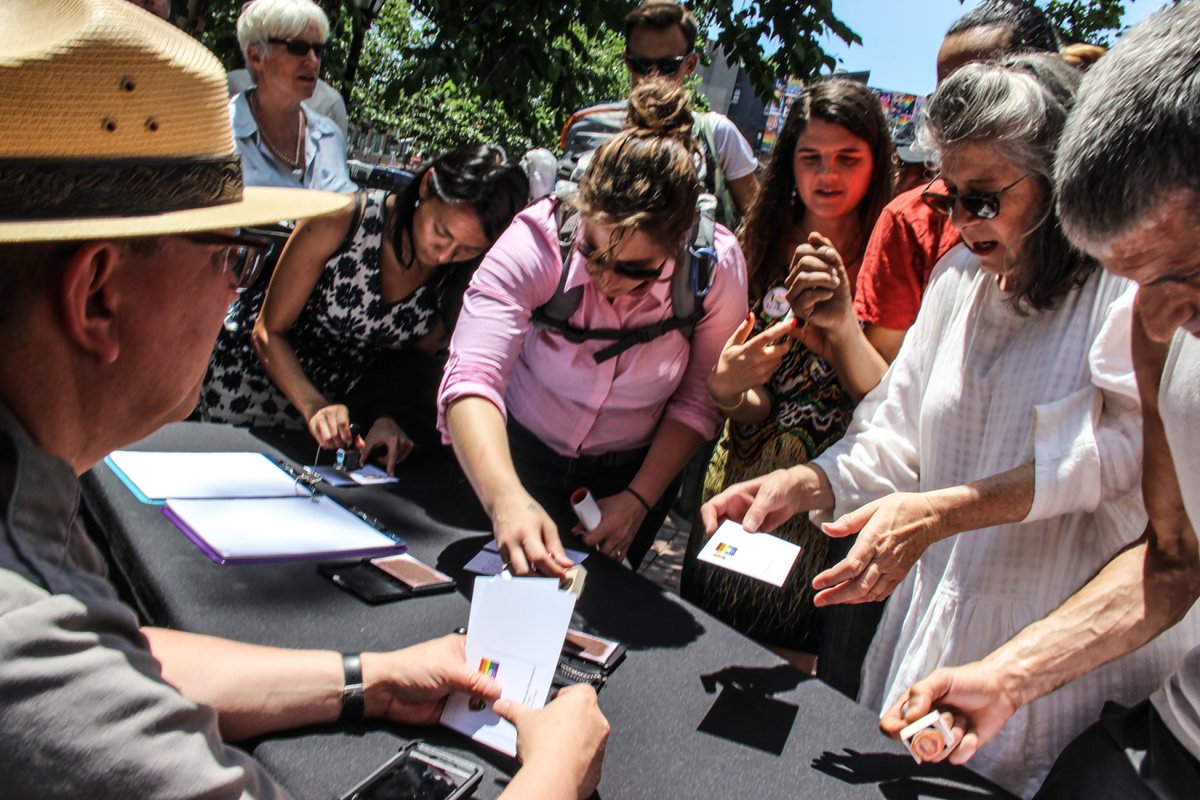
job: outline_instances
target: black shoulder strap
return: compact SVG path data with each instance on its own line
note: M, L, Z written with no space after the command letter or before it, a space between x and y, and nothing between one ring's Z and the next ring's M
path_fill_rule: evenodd
M331 254L331 258L345 253L351 246L364 217L366 202L366 192L362 188L355 191L354 204L354 210L344 238L336 250Z

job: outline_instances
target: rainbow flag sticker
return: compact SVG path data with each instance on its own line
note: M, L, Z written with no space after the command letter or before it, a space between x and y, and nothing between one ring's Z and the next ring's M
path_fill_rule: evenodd
M722 557L733 557L737 551L737 547L723 542L718 544L715 549L715 555Z
M485 658L481 660L478 671L492 678L496 678L500 664L498 662Z

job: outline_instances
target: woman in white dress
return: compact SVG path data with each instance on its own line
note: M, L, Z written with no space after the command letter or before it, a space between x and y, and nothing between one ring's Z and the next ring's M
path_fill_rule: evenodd
M847 558L814 579L817 605L891 598L864 666L860 701L882 714L909 685L938 667L977 660L1064 601L1119 549L1140 536L1146 521L1140 498L1141 421L1128 347L1133 284L1106 274L1063 239L1054 214L1050 180L1054 147L1074 94L1075 75L1053 59L1026 57L1008 63L966 66L944 82L926 107L924 138L937 154L948 194L929 194L925 201L951 216L963 239L935 268L917 321L886 377L862 402L844 439L812 462L730 487L701 511L710 531L722 517L738 520L750 530L770 530L798 512L831 512L838 517L824 529L833 536L859 535ZM1095 718L1108 694L1128 701L1146 696L1160 682L1198 629L1191 616L1160 640L1030 705L974 757L972 768L1019 795L1032 795L1060 750Z

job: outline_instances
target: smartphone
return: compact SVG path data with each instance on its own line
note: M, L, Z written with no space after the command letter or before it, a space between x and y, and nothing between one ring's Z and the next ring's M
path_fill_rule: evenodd
M365 561L320 564L317 570L337 586L370 604L378 604L412 597L414 592L411 588L392 579Z
M418 741L405 746L399 753L355 787L343 795L339 800L451 800L468 797L482 778L483 771L480 766L447 752Z
M455 579L425 564L408 553L396 555L372 558L369 563L376 569L381 571L409 588L413 594L423 594L451 590L456 586Z

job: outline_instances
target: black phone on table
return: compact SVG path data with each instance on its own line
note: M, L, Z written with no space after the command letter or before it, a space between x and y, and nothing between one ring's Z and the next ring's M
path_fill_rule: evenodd
M468 797L482 779L483 771L480 766L448 752L417 741L407 745L395 756L343 796L339 800L455 800Z

